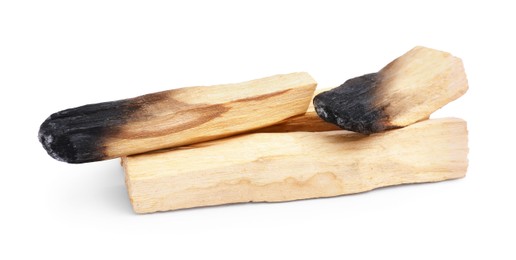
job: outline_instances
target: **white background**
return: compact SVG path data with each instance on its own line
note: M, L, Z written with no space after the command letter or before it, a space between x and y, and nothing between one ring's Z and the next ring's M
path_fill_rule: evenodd
M516 225L515 202L516 196L514 120L515 9L500 1L463 2L441 1L418 2L414 1L358 1L354 4L341 1L257 1L251 4L240 1L185 1L181 4L170 1L0 1L1 162L0 197L0 259L182 259L193 258L214 259L469 259L515 259ZM71 166L51 159L36 140L40 123L52 112L85 104L125 98L176 87L237 82L280 73L307 71L324 87L333 87L352 77L375 71L418 44L450 52L464 60L470 86L469 92L459 100L438 111L433 117L455 116L467 119L470 136L469 170L466 178L442 183L399 186L356 195L285 203L240 204L144 215L133 214L125 189L123 173L118 160Z

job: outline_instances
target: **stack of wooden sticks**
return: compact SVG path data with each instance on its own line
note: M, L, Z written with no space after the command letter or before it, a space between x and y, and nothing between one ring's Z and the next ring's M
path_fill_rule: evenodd
M121 157L129 196L134 209L138 214L202 206L244 202L283 201L332 196L362 192L380 187L410 183L433 182L464 177L468 163L467 129L465 121L457 118L428 119L431 113L464 94L469 87L461 60L448 53L422 47L416 47L392 62L378 72L351 79L335 89L326 91L316 90L316 83L308 73L284 74L236 84L181 88L118 101L83 106L58 112L52 115L40 126L39 139L49 154L56 159L72 163L81 163Z

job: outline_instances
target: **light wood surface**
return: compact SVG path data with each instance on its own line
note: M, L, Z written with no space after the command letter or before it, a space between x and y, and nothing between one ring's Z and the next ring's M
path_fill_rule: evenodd
M433 182L464 177L468 164L467 155L468 151L466 122L460 119L447 118L423 121L404 128L367 136L343 130L323 132L259 133L238 136L172 149L131 156L122 158L129 196L135 212L143 213L240 202L284 201L341 195L368 191L380 187L410 183Z
M165 148L186 145L220 138L276 124L287 118L305 113L309 105L316 86L315 80L307 73L292 73L264 78L236 84L228 84L205 87L190 87L163 92L159 102L154 103L137 116L141 119L129 123L114 136L106 140L106 148L105 153L111 158Z
M388 122L394 127L401 127L406 126L429 117L433 112L462 96L468 89L468 83L462 60L454 56L449 53L429 48L418 46L391 62L379 71L380 79L374 102L376 107L384 108L385 112L389 117Z

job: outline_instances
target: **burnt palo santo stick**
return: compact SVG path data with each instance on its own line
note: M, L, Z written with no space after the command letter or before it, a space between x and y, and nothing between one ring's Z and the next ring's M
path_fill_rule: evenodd
M50 155L57 160L73 163L82 163L103 160L165 148L190 144L220 138L271 125L293 116L305 113L310 102L316 83L308 73L292 73L264 78L236 84L229 84L204 87L190 87L160 92L123 100L87 105L58 112L50 116L40 127L39 140Z
M387 65L377 73L368 74L348 80L340 86L329 91L321 93L314 97L314 104L317 114L326 121L337 125L344 129L367 134L373 133L406 126L429 117L431 113L463 95L468 90L468 84L462 61L448 53L423 47L416 47Z
M134 210L138 213L146 213L194 207L244 202L271 202L335 196L367 191L381 187L411 183L433 182L465 177L468 163L467 156L468 151L466 122L460 119L446 118L422 121L405 128L367 136L349 131L271 133L248 134L182 147L136 155L122 158L129 196Z

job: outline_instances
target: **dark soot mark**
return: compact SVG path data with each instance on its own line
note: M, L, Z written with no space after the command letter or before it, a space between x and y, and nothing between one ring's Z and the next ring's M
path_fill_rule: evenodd
M133 115L146 103L160 101L163 97L162 93L155 93L134 98L88 105L64 110L53 114L43 122L40 128L38 136L39 140L49 155L57 160L72 163L81 163L97 161L107 159L104 150L104 140L110 136L115 136L122 126L131 120Z
M329 91L321 93L314 97L314 106L317 113L323 120L335 124L344 129L366 134L381 132L388 129L388 115L385 114L384 107L376 107L374 100L379 82L379 77L378 73L373 73L350 79L345 82L340 86Z

